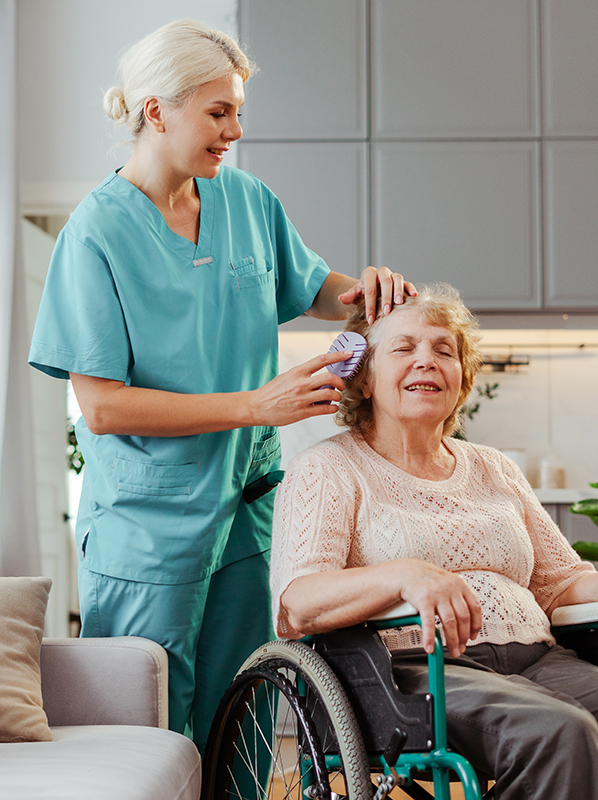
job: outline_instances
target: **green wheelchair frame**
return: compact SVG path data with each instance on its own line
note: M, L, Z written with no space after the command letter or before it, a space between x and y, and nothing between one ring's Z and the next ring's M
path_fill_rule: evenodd
M385 776L386 780L379 780L379 785L385 785L389 791L396 785L409 794L409 787L414 785L414 773L422 773L433 780L435 800L450 800L449 775L453 772L462 784L465 800L483 800L477 774L470 763L461 755L449 750L447 744L447 731L443 647L439 632L437 630L433 653L428 654L428 691L433 700L433 737L430 749L417 752L402 752L403 738L398 732L396 737L383 752L367 753L368 762L371 772ZM415 625L421 626L421 619L418 613L412 615L370 621L366 624L377 630ZM338 766L336 756L326 756L326 765L331 770ZM419 788L414 795L419 798L432 797L423 789ZM301 640L307 643L315 641L316 637L310 636Z
M384 774L391 774L400 786L404 777L410 784L413 771L418 772L432 771L434 787L434 797L438 800L450 800L449 774L452 770L462 782L465 800L481 800L482 796L477 776L471 764L462 756L447 749L447 732L443 648L439 633L436 631L434 652L428 655L429 691L434 699L434 749L426 753L400 753L394 764L388 763L383 754L380 758ZM418 614L400 619L401 625L417 624L421 626L421 620ZM389 625L381 621L372 622L378 629L397 626L399 620L393 620L394 624Z
M380 707L390 708L400 693L392 678L391 657L377 634L378 630L422 623L419 616L409 604L403 604L399 615L370 621L360 626L317 636L307 636L301 642L281 640L269 643L260 648L245 662L223 698L215 715L204 760L202 800L230 800L231 796L248 800L270 800L275 796L262 762L267 758L284 785L284 798L315 800L383 800L396 784L409 796L419 799L450 800L449 776L457 777L463 786L465 800L483 800L475 770L464 757L447 749L443 646L438 632L433 653L428 655L429 687L425 695L402 695L401 703L416 699L429 721L424 737L424 746L414 751L407 746L409 739L396 719L407 720L417 714L404 705L390 724L390 740L372 751L363 746L364 713L374 729L380 724ZM274 720L265 731L258 722L260 712L255 699L263 683L270 685L291 704L301 732L298 738L296 765L290 778L285 777L287 770L278 765L280 744ZM348 637L348 643L360 636L367 636L371 644L337 651L331 663L317 651L327 647L334 634ZM358 649L368 674L350 677ZM329 775L342 775L342 791L336 791ZM272 719L279 699L274 692L268 702ZM433 781L434 795L430 794L418 781ZM372 691L379 690L382 703L370 702ZM343 671L338 652L345 655L350 668ZM322 744L328 740L337 742L329 752ZM287 678L289 670L297 678L291 686ZM373 665L376 660L383 664L380 671ZM247 738L242 730L248 727L252 730ZM263 752L261 767L258 763L260 748ZM361 716L356 708L361 701Z

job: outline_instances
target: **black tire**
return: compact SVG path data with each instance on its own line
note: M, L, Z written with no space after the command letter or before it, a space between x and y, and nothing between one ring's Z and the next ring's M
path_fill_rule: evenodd
M202 800L270 800L274 796L288 800L330 800L332 793L354 800L371 800L373 790L365 751L353 710L339 681L323 659L308 646L299 642L276 641L264 645L246 661L221 701L211 729L204 761ZM327 767L325 756L332 753L337 755L336 765ZM257 723L258 705L268 710ZM278 711L279 700L283 707Z

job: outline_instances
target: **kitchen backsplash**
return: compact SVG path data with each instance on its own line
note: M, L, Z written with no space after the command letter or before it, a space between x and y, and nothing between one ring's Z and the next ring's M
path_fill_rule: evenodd
M530 359L527 365L501 372L490 372L486 366L476 381L480 385L499 383L495 399L482 399L479 411L472 420L466 420L466 435L469 440L506 450L514 450L533 486L540 487L540 467L544 459L544 475L551 474L566 488L587 488L588 481L598 482L598 330L486 330L482 342L484 354L499 361L511 354L514 360ZM280 370L285 370L327 350L335 336L335 332L280 332ZM331 415L304 421L281 429L284 468L293 456L309 445L341 431Z

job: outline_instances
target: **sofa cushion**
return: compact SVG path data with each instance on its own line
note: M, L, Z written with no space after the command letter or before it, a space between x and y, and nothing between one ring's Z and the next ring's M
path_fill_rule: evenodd
M9 745L0 743L0 779L2 800L75 800L177 800L198 800L201 782L200 757L194 744L184 736L165 729L120 725L116 726L73 726L52 728L54 741Z
M47 603L52 582L50 578L36 577L0 577L0 742L46 742L52 739L42 701L40 667L40 651Z

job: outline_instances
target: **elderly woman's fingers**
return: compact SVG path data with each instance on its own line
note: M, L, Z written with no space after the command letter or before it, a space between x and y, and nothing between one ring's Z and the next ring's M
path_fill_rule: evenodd
M462 597L456 597L444 608L439 607L439 615L443 625L447 647L452 656L457 657L462 654L472 633L472 624L471 609Z
M422 605L418 610L420 616L422 629L422 644L426 653L433 653L434 649L436 630L436 611L433 605Z
M462 628L459 623L459 619L450 600L443 600L438 605L437 612L443 627L445 638L446 646L451 656L455 657L459 657L463 652L467 638L463 642L462 635Z
M451 608L443 615L439 607L439 615L443 624L448 648L452 655L460 655L465 649L467 642L476 638L481 628L482 622L481 606L477 596L466 584L462 595L457 594L451 598Z

